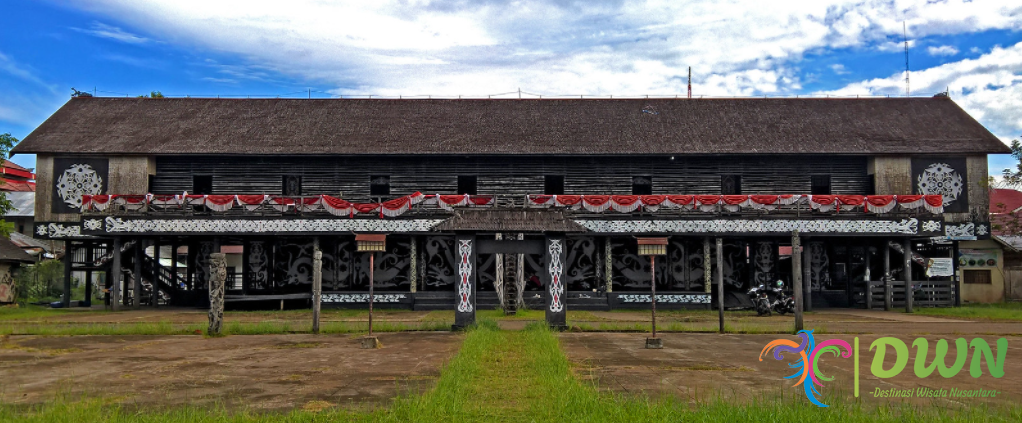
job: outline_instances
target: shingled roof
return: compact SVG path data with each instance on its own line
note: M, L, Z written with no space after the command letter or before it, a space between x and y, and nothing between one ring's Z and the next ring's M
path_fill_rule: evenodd
M807 99L543 99L507 100L228 99L73 98L21 142L13 153L141 154L146 155L195 154L327 154L350 155L373 154L535 154L551 155L694 154L830 154L1009 153L1008 148L949 98Z

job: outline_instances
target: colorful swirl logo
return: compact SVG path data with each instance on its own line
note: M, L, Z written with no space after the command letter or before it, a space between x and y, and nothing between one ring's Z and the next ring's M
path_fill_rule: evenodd
M812 331L801 330L797 334L801 339L801 344L796 344L793 340L777 339L767 344L760 353L759 360L763 362L763 356L774 350L773 357L779 361L783 361L785 353L797 354L800 358L798 362L787 364L798 372L784 379L798 379L793 388L802 385L809 401L820 407L829 407L816 399L821 393L817 390L817 386L823 387L822 381L832 381L835 377L828 377L819 371L818 365L821 354L828 353L845 358L852 357L852 347L845 341L833 339L816 344ZM843 346L844 352L840 351Z

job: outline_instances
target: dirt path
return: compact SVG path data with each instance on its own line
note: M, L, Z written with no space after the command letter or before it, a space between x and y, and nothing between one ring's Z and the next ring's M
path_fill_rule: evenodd
M118 402L150 406L201 405L219 402L230 408L240 406L258 409L298 409L312 401L324 401L334 404L387 402L400 392L422 392L433 385L441 367L457 350L464 334L434 332L429 333L387 333L379 336L385 348L377 350L362 350L350 336L276 335L234 336L212 339L195 336L100 336L54 337L13 336L0 347L0 401L19 404L41 403L60 394L112 397Z
M578 373L584 377L594 378L601 389L633 394L664 395L676 396L693 402L718 397L742 400L779 394L804 396L802 387L792 388L794 381L783 378L794 373L786 364L768 357L759 362L759 353L768 342L780 338L799 340L794 336L760 335L662 334L665 346L662 350L643 349L645 335L614 333L562 333L560 337L562 346L571 361L579 364ZM984 389L1001 391L995 398L941 399L937 401L972 404L982 402L1014 404L1022 400L1022 338L1009 338L1003 378L990 377L984 360L983 375L979 378L970 377L968 364L953 378L945 379L935 373L928 378L920 379L913 374L914 352L904 371L893 379L880 379L873 376L869 368L873 358L868 346L878 335L860 336L860 398L867 403L878 404L884 401L901 401L874 397L874 389L903 389L925 387L936 389ZM837 379L824 383L823 392L852 398L853 358L838 358L828 355L820 361L820 371ZM853 343L853 336L816 336L817 342L834 338ZM955 356L953 340L946 361L950 366ZM893 367L893 357L888 354L885 369ZM899 336L907 345L911 345L914 337ZM937 337L927 336L930 340L931 356ZM984 337L993 349L997 338ZM924 402L933 401L929 399L913 399Z

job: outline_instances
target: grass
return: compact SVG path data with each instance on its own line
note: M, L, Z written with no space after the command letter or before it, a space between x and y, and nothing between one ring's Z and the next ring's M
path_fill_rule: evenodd
M0 335L74 336L95 335L198 335L204 333L209 325L196 323L186 324L162 321L156 322L106 323L48 324L0 325ZM311 333L311 323L303 322L279 321L247 322L228 322L224 324L223 335L254 335ZM433 331L447 331L451 329L450 322L398 322L376 321L374 325L374 332ZM367 322L322 322L320 328L322 334L343 334L368 332Z
M960 307L926 308L917 308L914 310L915 314L955 318L998 321L1022 321L1022 302L1012 302L1008 303L976 304L967 304Z
M481 320L479 325L469 331L459 352L445 367L434 388L423 395L403 395L386 408L352 410L340 408L323 401L314 401L290 413L269 413L245 410L231 413L222 407L200 407L190 406L161 410L150 407L110 404L111 400L57 398L51 403L39 406L17 406L0 403L0 422L62 422L79 421L102 422L309 422L332 421L399 422L510 422L525 421L548 422L580 421L593 422L671 421L702 422L733 421L895 422L926 423L962 422L1013 422L1022 420L1022 409L1017 406L991 406L961 407L937 403L922 407L897 402L890 405L872 405L850 399L848 395L832 394L823 399L832 407L824 409L814 407L798 395L754 398L741 402L730 402L719 397L691 405L670 397L654 398L600 392L595 384L579 380L561 349L557 337L541 324L532 324L522 331L499 331L494 320Z
M64 316L75 313L104 313L101 311L91 311L64 309L55 309L47 307L34 305L20 306L6 306L0 307L0 321L10 321L39 319L54 316Z

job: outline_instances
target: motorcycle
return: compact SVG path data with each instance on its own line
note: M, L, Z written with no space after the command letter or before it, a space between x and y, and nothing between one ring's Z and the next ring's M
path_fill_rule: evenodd
M771 301L768 295L767 289L765 285L761 284L759 286L751 288L747 293L749 297L752 301L759 316L767 315L771 315Z
M778 280L774 286L768 287L764 284L751 288L747 293L752 301L759 316L767 315L768 316L775 312L782 315L789 313L794 313L795 309L794 299L784 291L784 285L783 281Z
M772 305L773 310L782 315L789 313L794 313L795 309L795 303L793 297L785 292L783 281L778 280L774 289L775 299Z

